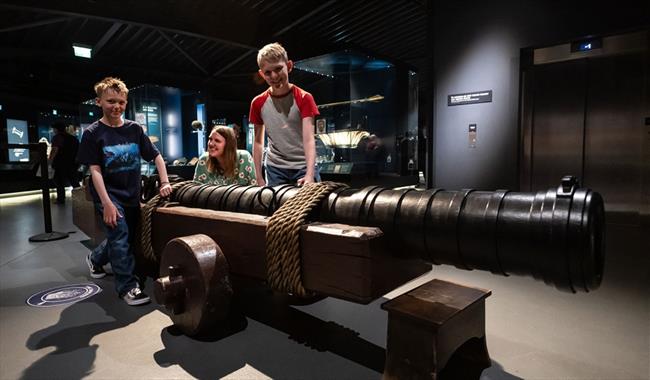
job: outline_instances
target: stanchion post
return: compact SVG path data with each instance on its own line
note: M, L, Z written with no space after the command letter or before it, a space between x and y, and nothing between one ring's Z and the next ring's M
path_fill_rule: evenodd
M68 233L62 232L57 232L52 230L51 211L49 188L49 181L47 155L47 146L44 142L37 144L29 144L29 148L36 148L39 154L39 159L41 171L41 179L42 195L45 229L45 233L34 235L29 238L29 242L44 242L62 239L69 237Z
M52 231L51 211L49 191L49 182L47 156L47 146L44 142L37 144L0 144L0 149L8 148L36 150L39 155L39 164L41 171L41 181L43 208L45 229L45 233L39 234L29 237L29 242L43 242L57 240L67 238L70 234L63 232Z
M39 159L41 171L41 177L42 199L44 214L45 233L52 233L51 208L50 199L48 167L47 158L47 145L44 143L39 143L38 146Z

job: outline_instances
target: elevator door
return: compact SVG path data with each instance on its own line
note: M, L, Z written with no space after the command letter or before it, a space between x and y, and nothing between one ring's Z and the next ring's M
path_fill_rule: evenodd
M571 174L582 178L582 174L585 96L585 64L584 60L538 66L534 70L534 108L532 137L533 141L532 156L532 174L531 183L532 189L544 189L558 185L563 175Z
M647 214L649 206L647 183L648 167L649 127L645 125L650 114L648 104L648 59L646 51L626 54L581 59L533 66L526 76L524 94L532 94L532 99L523 104L523 118L531 121L524 125L523 137L531 140L525 143L522 161L524 177L521 182L523 190L537 190L557 186L562 174L575 174L584 185L601 193L605 200L607 211L617 214L626 222L637 224L640 212Z
M621 213L635 213L648 206L648 200L643 198L643 175L648 166L645 140L649 139L645 129L645 116L650 116L647 112L647 100L644 89L647 80L644 76L644 56L640 54L615 56L590 60L588 67L587 100L587 108L585 114L585 155L583 176L585 184L602 193L609 210Z

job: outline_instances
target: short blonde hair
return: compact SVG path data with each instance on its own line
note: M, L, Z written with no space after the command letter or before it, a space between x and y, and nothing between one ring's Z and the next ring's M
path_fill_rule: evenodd
M280 61L288 62L288 55L286 51L283 46L276 42L266 45L258 51L257 60L258 66L262 67L261 66L263 61L271 62L275 62Z
M124 82L118 78L111 77L107 77L95 84L94 89L97 97L101 97L104 91L111 89L117 93L122 93L128 95L129 91Z

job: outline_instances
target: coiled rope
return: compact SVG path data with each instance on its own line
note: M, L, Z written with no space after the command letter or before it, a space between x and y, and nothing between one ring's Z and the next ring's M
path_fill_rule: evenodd
M141 208L140 233L141 238L140 243L140 249L143 256L144 257L152 261L157 262L158 260L154 253L151 241L152 236L151 231L151 217L155 208L159 207L163 207L169 203L169 201L157 194L147 202L143 204ZM172 194L187 186L195 185L195 181L184 181L171 184L172 188Z
M290 293L303 297L309 295L302 283L299 236L301 227L306 221L312 210L320 205L321 201L338 188L344 187L347 185L331 182L307 183L291 198L284 203L271 217L267 225L266 238L267 272L267 279L271 287L277 291Z

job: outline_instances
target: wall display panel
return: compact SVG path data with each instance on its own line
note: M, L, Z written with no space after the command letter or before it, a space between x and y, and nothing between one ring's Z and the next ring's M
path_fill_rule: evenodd
M192 131L197 135L197 144L198 156L200 156L205 152L206 142L206 135L205 137L207 127L206 120L206 116L205 104L201 103L196 105L196 119L203 125L203 129L197 130Z
M29 134L27 122L26 120L7 119L7 138L8 144L29 144ZM29 161L29 149L9 149L9 162L25 162Z
M145 101L140 101L136 107L135 116L135 121L141 125L146 127L145 131L155 146L162 152L161 123L161 115L160 102L156 100L143 100Z

